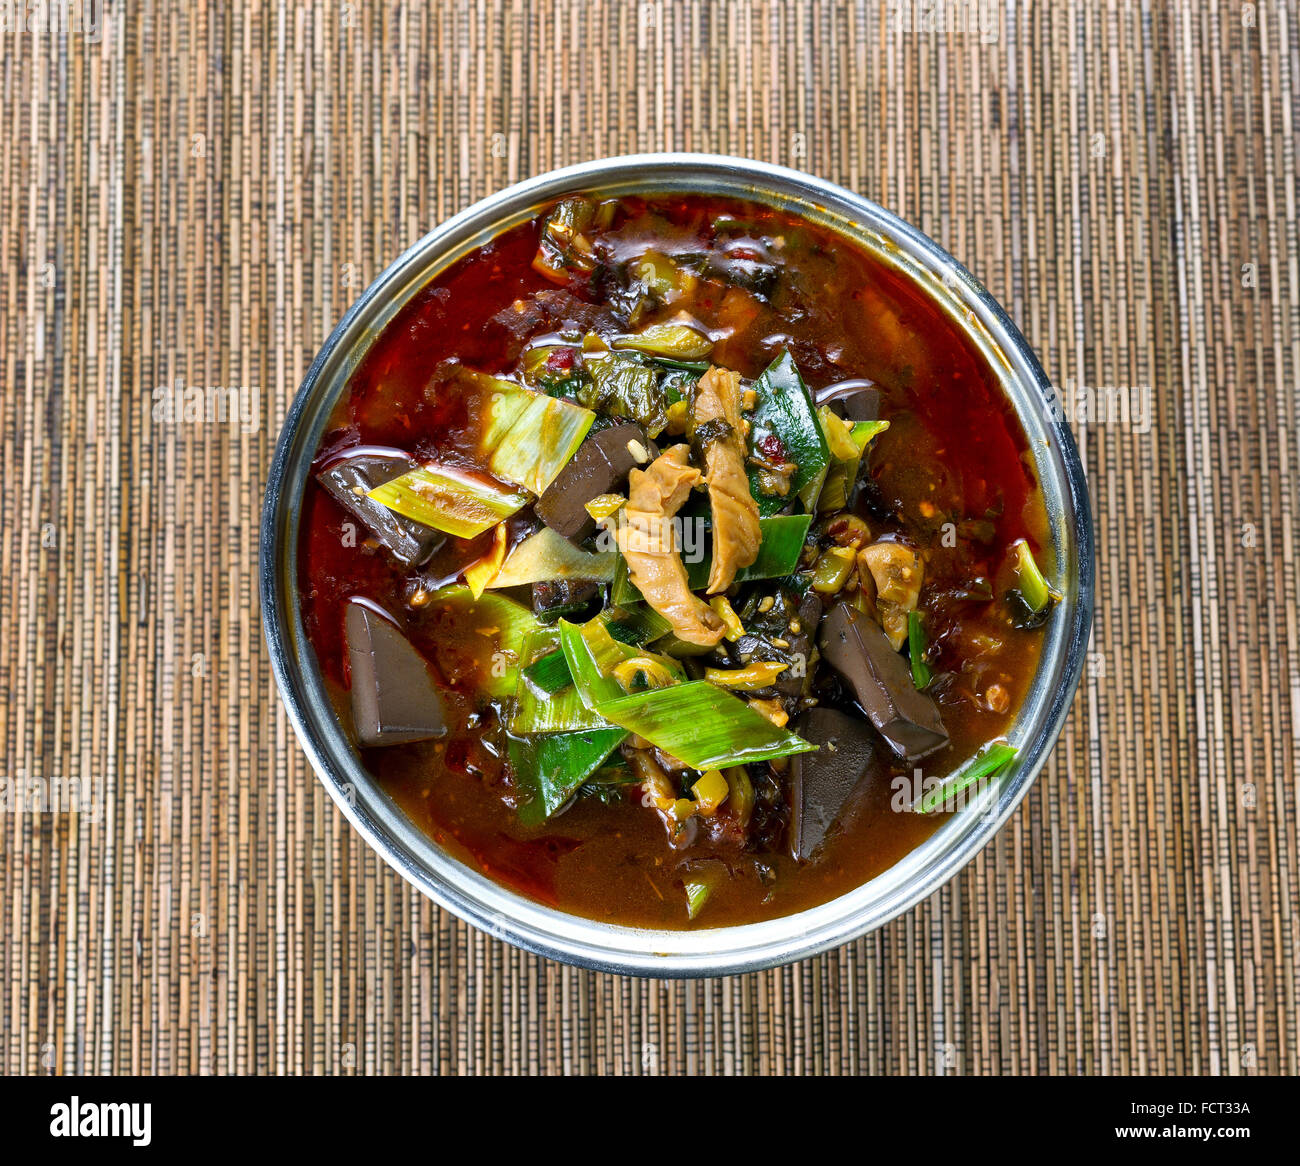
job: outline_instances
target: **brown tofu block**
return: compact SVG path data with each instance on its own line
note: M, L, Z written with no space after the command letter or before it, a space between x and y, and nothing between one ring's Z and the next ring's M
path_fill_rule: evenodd
M362 602L349 599L345 613L345 630L351 681L351 697L354 727L360 744L367 747L406 743L440 737L447 732L444 708L424 660L393 623Z
M536 503L535 512L542 521L575 544L580 543L595 532L595 523L585 508L585 503L600 495L621 490L631 469L639 464L628 447L629 442L636 441L650 454L651 447L643 427L634 421L608 427L590 435Z
M366 496L365 492L402 475L415 467L415 462L403 457L362 454L340 460L316 475L317 481L339 504L361 523L400 565L413 568L425 561L445 537L441 532L401 516Z
M843 603L836 604L824 621L820 642L822 656L846 681L866 715L900 760L916 761L948 745L949 737L934 700L914 687L909 664L896 652L875 620Z
M791 758L792 820L790 830L790 851L797 860L812 858L861 782L887 771L887 761L877 733L862 718L829 708L815 707L801 714L790 727L800 736L821 748L814 752L798 754Z

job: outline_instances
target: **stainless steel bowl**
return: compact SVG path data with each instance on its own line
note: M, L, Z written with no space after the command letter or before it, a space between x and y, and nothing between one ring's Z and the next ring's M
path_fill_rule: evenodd
M1091 617L1094 550L1084 472L1073 439L1057 411L1046 377L1018 329L975 279L937 245L894 215L862 197L806 174L747 160L710 155L670 154L627 156L565 168L511 187L476 204L433 230L389 267L345 314L312 365L286 417L269 473L261 529L260 588L266 635L277 683L301 743L328 792L352 824L395 870L439 904L480 928L530 951L594 969L632 974L698 976L740 973L783 964L840 945L895 918L931 894L963 867L1014 812L1056 741L1081 673ZM305 635L296 584L299 517L305 484L328 417L372 340L412 296L440 271L556 198L578 190L610 195L677 191L740 196L793 211L847 235L919 283L978 346L1002 382L1026 432L1045 498L1055 550L1052 583L1065 597L1048 625L1038 672L1009 737L1020 748L1016 760L981 802L949 817L934 835L891 868L854 891L814 909L761 923L693 931L659 931L607 925L544 907L496 883L435 846L362 768L333 711L312 648Z

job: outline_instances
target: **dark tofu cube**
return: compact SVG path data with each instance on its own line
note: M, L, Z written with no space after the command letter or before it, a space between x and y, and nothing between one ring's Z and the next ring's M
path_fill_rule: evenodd
M802 861L813 857L861 782L888 773L887 757L875 731L861 718L831 708L817 707L802 713L790 727L802 738L821 747L815 752L798 754L791 758L792 819L790 829L790 848L794 857Z
M352 599L346 605L345 628L351 683L351 697L354 726L360 745L368 747L407 743L441 737L447 732L444 708L423 658L393 623L365 604Z
M788 634L786 638L790 644L789 655L792 660L797 657L803 658L804 669L790 669L777 678L774 686L783 697L798 698L808 686L811 673L811 662L814 639L822 615L823 605L819 596L811 590L801 598L798 610L799 632ZM804 675L795 675L801 671Z
M404 457L373 455L358 455L337 462L316 475L317 481L351 515L364 525L381 546L402 566L413 568L424 562L446 538L441 532L397 514L367 496L366 492L415 468L417 463Z
M601 594L601 585L591 580L559 580L541 581L532 583L532 605L534 613L542 624L552 624L562 617L571 618L585 612L592 607Z
M930 755L948 744L949 738L934 700L915 688L908 663L895 651L876 621L841 602L834 607L823 623L820 644L823 659L832 666L851 688L860 706L899 759L911 762Z
M590 434L573 457L543 494L534 507L536 515L550 527L577 545L595 532L595 522L585 509L585 504L600 495L621 490L631 469L641 464L628 446L630 442L637 442L649 455L651 447L644 429L639 423L630 422L611 426Z

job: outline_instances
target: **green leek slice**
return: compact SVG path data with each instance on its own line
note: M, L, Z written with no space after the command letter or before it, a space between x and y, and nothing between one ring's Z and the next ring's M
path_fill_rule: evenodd
M614 577L616 551L593 554L582 550L549 527L544 527L517 545L509 554L488 586L499 589L541 582L567 579L609 581Z
M786 461L795 464L796 468L791 475L789 493L785 496L763 494L760 486L760 468L751 464L748 468L751 491L763 516L774 514L800 493L809 482L822 476L830 460L830 454L813 400L788 350L783 350L753 385L758 399L755 410L750 414L749 448L752 455L771 460L763 451L763 442L774 436L779 442Z
M815 746L787 730L779 728L741 699L706 681L693 681L599 701L598 710L610 721L642 737L688 766L701 770L724 768L815 750Z
M946 803L980 780L999 774L1008 766L1017 753L1017 749L1005 742L994 742L987 746L957 770L943 779L916 801L914 808L916 812L927 814L942 810Z
M484 439L484 448L490 450L488 467L495 476L518 484L540 496L575 454L595 420L595 413L568 401L514 386L513 391L518 399L510 403L511 421L494 445ZM507 398L511 395L503 391L501 395Z
M928 643L920 611L913 610L908 613L908 639L909 657L914 686L919 690L924 690L933 680L933 672L925 658L925 651Z
M516 512L528 502L528 496L481 480L444 466L428 465L408 472L369 491L368 496L398 514L456 537L471 538L481 534Z
M616 728L604 728L509 739L507 746L515 783L532 795L518 810L519 820L526 825L539 825L553 816L602 765L627 736L626 731Z
M482 681L482 689L491 696L508 697L515 693L519 665L524 656L528 635L542 627L531 610L512 600L495 592L486 592L476 600L466 586L452 585L433 592L429 602L430 608L443 607L453 612L458 626L472 628L484 637L487 646L485 674Z
M560 647L560 632L553 628L541 628L528 635L521 659L523 666L520 670L509 728L511 734L517 736L611 727L607 720L584 702L581 695L569 679L557 689L548 689L534 680L533 666Z

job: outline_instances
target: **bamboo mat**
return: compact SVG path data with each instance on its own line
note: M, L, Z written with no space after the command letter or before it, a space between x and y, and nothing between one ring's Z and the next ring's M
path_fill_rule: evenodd
M1296 807L1300 708L1296 524L1300 285L1296 190L1300 15L1284 2L951 4L935 4L476 0L472 3L113 4L103 32L0 31L0 475L0 747L9 784L81 781L91 795L81 813L0 813L0 1069L6 1072L1296 1073L1299 981ZM1011 824L956 880L904 918L847 948L767 975L669 984L589 974L523 955L439 912L377 862L326 798L296 745L270 678L254 588L261 486L279 424L308 363L344 309L399 251L447 215L511 181L581 159L658 148L717 151L786 163L849 185L914 222L971 267L1016 319L1062 392L1133 406L1074 425L1088 470L1099 540L1098 609L1088 672L1057 751ZM240 388L257 426L155 420L155 389Z

